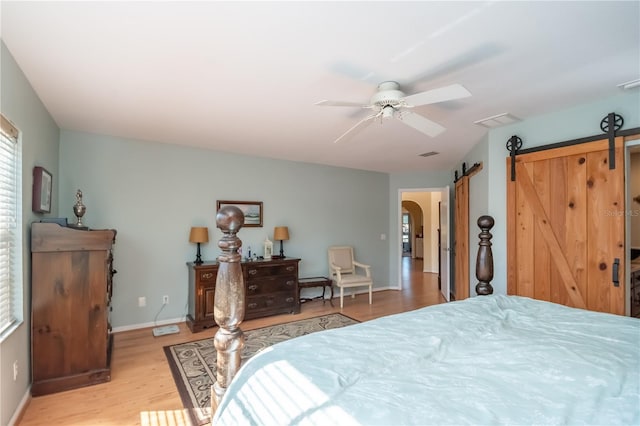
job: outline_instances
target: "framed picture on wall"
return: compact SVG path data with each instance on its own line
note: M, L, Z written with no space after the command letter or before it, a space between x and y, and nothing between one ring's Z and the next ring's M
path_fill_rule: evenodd
M51 209L52 185L52 174L42 167L36 166L33 170L33 183L32 206L32 211L38 213L50 213Z
M216 211L219 211L222 207L230 205L237 207L244 213L244 227L263 227L263 203L256 201L235 201L217 200L217 207Z

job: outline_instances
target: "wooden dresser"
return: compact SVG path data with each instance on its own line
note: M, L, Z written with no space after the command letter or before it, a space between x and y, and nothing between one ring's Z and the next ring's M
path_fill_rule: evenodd
M112 343L111 328L109 321L110 301L112 293L113 262L112 249L116 234L116 230L78 230L51 223L33 223L31 227L32 275L31 303L32 375L33 382L31 391L34 396L52 393L109 381L111 377L110 370L110 359Z
M247 261L241 263L246 294L245 301L245 320L285 313L300 313L300 306L298 295L298 264L301 259L293 258ZM199 265L189 261L187 265L189 270L189 284L187 325L193 333L216 325L214 318L214 303L215 287L218 269L218 262L205 262Z
M205 262L198 265L192 262L187 263L189 271L188 306L188 313L185 321L192 332L198 332L204 329L216 326L214 318L214 305L215 287L218 268L217 262Z

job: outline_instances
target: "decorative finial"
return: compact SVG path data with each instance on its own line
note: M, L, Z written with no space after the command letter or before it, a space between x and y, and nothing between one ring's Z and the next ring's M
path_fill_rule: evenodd
M221 208L216 215L216 219L217 227L223 231L224 234L229 233L234 234L238 232L244 223L244 215L242 211L237 207L228 205Z
M494 274L493 267L492 243L491 242L492 234L489 232L495 224L494 218L488 215L484 215L478 218L477 223L481 230L479 236L480 240L477 258L476 273L476 277L479 281L475 288L478 295L489 295L493 293L493 288L490 282L493 278Z
M84 227L82 222L82 218L86 212L86 206L82 202L82 196L83 196L82 192L79 188L76 193L76 202L73 207L73 211L77 219L76 224L73 226L80 228Z

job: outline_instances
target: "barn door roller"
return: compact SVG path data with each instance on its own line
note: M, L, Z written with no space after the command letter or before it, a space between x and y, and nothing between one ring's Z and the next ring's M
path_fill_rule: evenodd
M462 164L462 175L458 175L458 170L455 170L454 175L454 183L455 183L460 179L465 176L470 176L470 177L481 170L482 170L483 163L481 162L476 162L471 168L467 169L467 165L465 161Z
M607 134L609 142L609 169L615 169L615 141L616 131L623 127L624 122L623 117L619 115L612 112L602 119L600 125L601 130Z

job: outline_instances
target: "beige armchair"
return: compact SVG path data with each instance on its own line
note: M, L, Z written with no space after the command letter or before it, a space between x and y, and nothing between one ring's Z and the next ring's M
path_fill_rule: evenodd
M373 283L370 270L370 265L363 264L354 260L353 248L349 246L333 246L328 248L329 276L340 290L340 307L343 308L343 302L344 288L359 287L367 286L369 289L369 304L372 304L372 287ZM356 296L352 292L352 298Z

